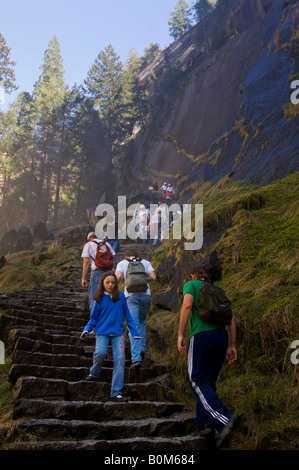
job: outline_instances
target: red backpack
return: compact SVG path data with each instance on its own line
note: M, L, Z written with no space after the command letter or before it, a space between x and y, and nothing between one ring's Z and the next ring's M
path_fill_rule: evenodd
M97 268L101 270L112 270L114 266L114 258L110 250L105 241L102 241L98 242L94 240L90 240L97 244L97 250L95 259L93 258L92 258L94 261Z

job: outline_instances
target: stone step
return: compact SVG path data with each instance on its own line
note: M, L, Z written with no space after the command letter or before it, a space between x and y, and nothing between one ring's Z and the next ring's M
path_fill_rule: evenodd
M143 419L153 417L158 418L170 416L172 414L183 411L183 405L178 403L138 401L123 403L87 401L58 401L36 400L20 400L16 402L13 415L14 419L27 418L73 420L84 420L98 422L111 421L116 420Z
M18 349L13 355L12 359L15 364L23 364L43 366L58 367L85 367L89 368L92 364L91 358L75 355L77 354L68 354L66 353L60 354L40 352L30 352L23 350Z
M21 320L25 320L36 321L37 325L55 325L58 327L72 327L80 329L85 326L89 319L89 314L84 314L80 317L76 316L71 316L72 312L68 312L68 316L64 315L55 315L55 310L50 313L36 313L33 308L32 310L16 309L14 308L9 311L10 316Z
M20 328L16 327L11 329L9 334L8 341L10 343L10 347L16 347L19 337L25 338L34 342L38 342L38 341L50 344L53 346L74 346L84 349L88 347L95 346L95 341L96 337L92 334L88 335L83 341L80 337L82 330L79 330L76 335L76 336L65 332L61 333L42 330L43 329ZM2 323L5 327L4 323L12 324L14 322L10 322L10 317L3 317L6 319ZM1 317L0 319L0 327L1 325Z
M41 322L30 318L23 318L12 315L0 315L0 324L1 336L3 336L2 331L8 334L9 330L15 327L22 327L27 329L51 333L55 334L72 333L78 334L78 338L83 330L79 326L59 325L58 326L54 323L47 323ZM84 328L84 321L82 324Z
M24 351L32 353L56 354L73 355L81 357L85 355L85 349L83 346L79 346L72 344L51 343L43 341L22 336L19 336L15 342L14 349L15 353L19 351ZM16 358L16 362L20 362L17 360ZM17 358L18 356L13 356Z
M69 348L69 353L66 352L64 345L56 345L56 352L50 351L46 352L22 350L23 349L16 348L12 357L13 363L19 365L31 365L57 367L84 367L91 368L93 361L93 356L94 346L91 348L91 353L86 353L86 348L78 348L78 352L82 354L72 354L72 347ZM166 370L165 366L151 361L149 359L145 359L142 365L141 372L150 367L153 375L157 376L164 374ZM114 364L111 347L109 344L107 351L107 355L102 366L109 367L112 371ZM131 365L131 360L127 359L126 363ZM24 348L27 344L26 340L23 344ZM130 356L128 347L127 352L127 356ZM62 347L63 350L62 354L60 348Z
M53 302L47 302L47 303L40 301L40 302L36 299L18 299L12 298L14 299L0 299L0 308L4 309L15 310L15 311L22 310L35 313L46 314L54 314L64 316L66 312L73 315L81 315L86 313L85 304L81 306L81 305L71 303L66 300L62 301L55 298L54 297Z
M15 385L14 392L14 399L35 399L81 401L107 401L110 397L111 383L94 381L94 382L83 381L73 382L69 382L64 379L45 378L30 376L25 376L18 379ZM171 394L172 381L169 374L165 374L148 382L140 383L125 383L123 389L123 395L129 397L131 401L142 401L145 399L148 401L171 401Z
M204 438L195 433L190 435L174 436L169 438L165 437L135 437L126 439L104 440L68 440L62 441L56 440L32 442L19 442L13 446L15 450L92 450L105 451L105 455L115 452L131 452L138 451L157 452L161 451L166 452L180 452L181 455L183 451L197 451L210 449L208 441ZM182 464L186 465L188 461L193 456L187 456L186 460L181 460ZM192 464L192 460L190 460L190 465Z
M165 437L186 435L196 431L196 426L194 416L187 415L180 413L177 415L166 418L151 418L127 420L120 420L99 422L84 420L37 419L18 421L17 428L20 432L32 435L38 435L39 439L55 438L56 439L67 438L85 440L85 439L98 440L106 440L125 439L137 437Z
M50 378L66 380L72 382L85 380L89 374L89 370L92 365L92 360L89 360L89 367L77 366L45 365L25 363L20 364L14 363L11 367L9 373L9 379L12 384L16 383L17 379L23 376L31 376L43 378ZM144 382L157 376L155 369L151 368L150 369L142 367L138 370L125 368L124 380L127 382L135 382L137 381ZM112 367L102 367L100 375L98 379L100 381L109 382L112 378ZM63 363L63 355L57 359L56 362ZM52 362L55 363L55 357Z

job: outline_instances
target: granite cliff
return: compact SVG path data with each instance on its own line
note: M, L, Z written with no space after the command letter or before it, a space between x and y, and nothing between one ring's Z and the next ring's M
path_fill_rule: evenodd
M152 182L173 181L181 191L196 183L210 182L214 184L225 177L234 180L243 180L262 185L298 170L298 140L296 136L299 121L298 106L290 103L291 84L299 75L298 50L298 37L299 7L296 1L268 0L228 0L222 2L222 6L214 10L204 22L198 24L172 44L140 73L140 86L146 87L149 93L160 93L146 125L134 135L135 150L131 162L132 173L138 182L134 189L139 189Z

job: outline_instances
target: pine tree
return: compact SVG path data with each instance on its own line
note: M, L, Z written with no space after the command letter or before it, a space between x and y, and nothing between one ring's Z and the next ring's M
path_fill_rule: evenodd
M148 101L145 90L139 85L139 73L144 63L144 59L139 57L136 50L132 49L128 60L125 66L122 76L123 85L122 90L122 110L121 114L122 120L122 126L124 135L129 135L132 133L134 124L145 125L145 118L148 111Z
M44 198L44 207L41 207L41 218L48 219L50 207L53 203L54 194L55 192L54 213L54 225L56 223L59 204L59 196L61 181L61 169L63 162L66 112L68 91L64 81L64 73L60 48L57 38L54 36L49 43L48 48L45 52L44 59L41 69L41 74L34 88L33 96L35 104L36 127L35 132L36 144L40 152L40 191Z
M168 21L170 34L176 41L179 38L192 27L191 11L186 1L184 0L179 0L175 6L174 10L171 14L170 20Z
M100 118L103 122L106 130L107 138L111 148L115 140L120 138L119 131L119 112L121 107L122 85L121 75L123 67L119 57L114 50L114 48L109 44L104 51L101 51L89 71L86 80L84 81L85 89L89 96L93 99L94 105L98 111Z
M8 93L10 93L18 88L13 82L15 81L14 67L16 63L10 59L10 48L6 44L4 36L0 32L0 86L3 86L5 91Z

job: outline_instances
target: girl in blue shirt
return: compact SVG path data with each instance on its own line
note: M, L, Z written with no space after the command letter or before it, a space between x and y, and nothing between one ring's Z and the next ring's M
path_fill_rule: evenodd
M100 374L101 368L106 355L108 345L111 340L114 363L111 388L111 400L119 402L128 401L128 399L122 397L122 390L124 381L125 359L125 342L123 317L125 319L132 335L136 339L140 339L140 337L128 308L126 298L123 293L118 291L118 284L116 276L113 272L107 272L102 275L96 291L95 300L89 321L85 327L81 336L82 340L91 330L95 329L97 337L95 351L93 357L93 365L90 370L90 374L87 378L89 381L97 379Z

